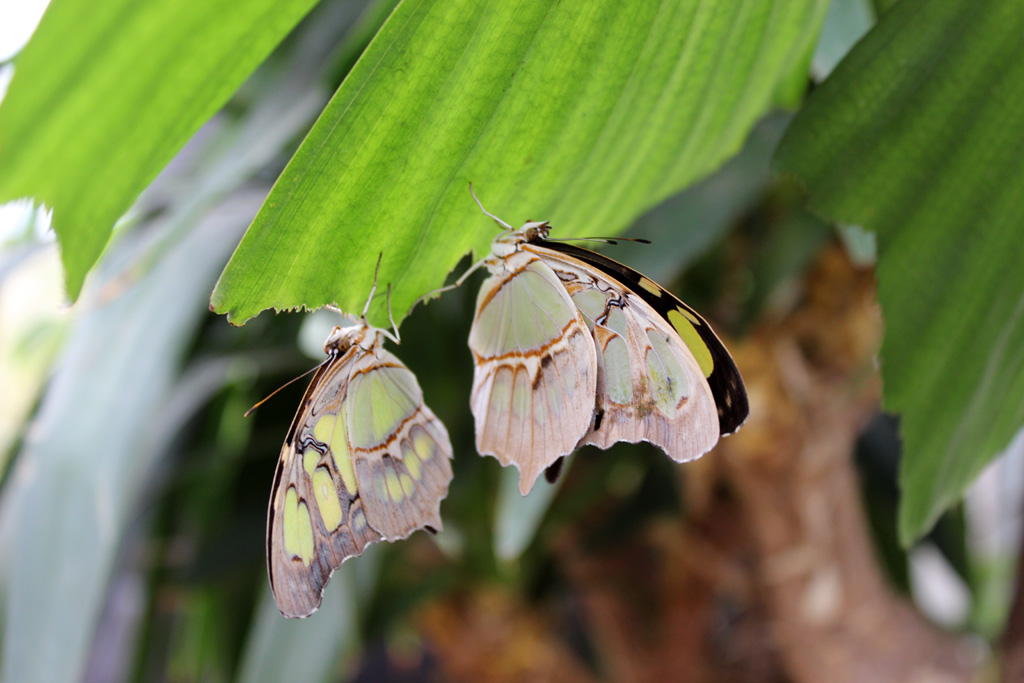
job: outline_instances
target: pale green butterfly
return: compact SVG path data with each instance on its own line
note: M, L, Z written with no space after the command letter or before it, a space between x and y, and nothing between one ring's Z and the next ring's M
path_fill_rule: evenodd
M504 228L492 244L492 252L460 277L455 287L482 264L491 274L479 291L469 342L475 365L471 404L475 420L477 451L520 468L520 492L527 494L543 470L556 475L562 458L584 444L606 448L618 441L655 443L676 461L694 460L712 448L721 436L733 433L745 420L749 411L744 384L731 356L705 320L679 299L636 271L592 251L546 239L551 228L546 221L527 222L518 230L486 211L477 198L481 210Z
M376 279L361 317L348 316L356 325L334 328L323 346L328 357L316 370L285 439L274 480L268 514L267 547L270 582L278 608L287 617L306 617L319 607L324 588L334 570L350 557L361 555L367 545L382 540L392 541L405 538L421 527L431 531L441 530L440 503L446 497L451 475L452 446L443 423L424 405L422 392L411 370L381 346L385 338L399 343L399 335L392 319L393 332L371 326L365 317L376 288Z

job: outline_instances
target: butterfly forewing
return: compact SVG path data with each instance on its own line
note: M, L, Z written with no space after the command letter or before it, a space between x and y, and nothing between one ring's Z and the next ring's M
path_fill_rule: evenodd
M267 538L269 571L272 589L280 611L288 617L304 617L317 609L330 574L347 558L360 555L370 542L404 538L420 527L440 528L439 508L452 475L449 459L453 452L444 427L423 404L421 392L413 374L392 355L384 351L371 328L369 349L355 344L343 354L334 355L314 374L283 446L270 503ZM400 445L421 432L431 435L429 457L407 458ZM382 480L387 491L392 477L396 477L403 495L381 497L376 490Z
M475 420L477 448L481 454L495 455L503 465L515 464L520 470L520 490L528 493L540 473L560 457L572 452L591 424L597 375L596 355L589 330L561 282L541 258L518 251L505 259L502 269L482 284L469 343L474 356L475 366L471 405Z

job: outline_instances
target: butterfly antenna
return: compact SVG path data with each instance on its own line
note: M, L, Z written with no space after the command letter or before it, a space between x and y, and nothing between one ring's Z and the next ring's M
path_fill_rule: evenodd
M650 240L642 238L628 238L620 237L614 238L596 237L574 238L552 238L548 237L543 241L554 242L565 242L586 241L602 243L613 245L617 245L620 241L641 243L644 244L651 244Z
M365 321L368 311L375 294L377 286L380 266L382 258L382 252L379 252L378 259L376 266L373 284L368 298L361 315L361 318Z
M479 199L474 192L472 182L470 182L469 187L472 196L483 213L494 220L508 230L513 230L512 226L486 210Z
M386 335L396 344L400 344L400 335L396 324L393 317L391 302L391 283L389 283L387 289L387 301L388 313L394 335L393 336L385 330Z
M244 413L243 417L247 417L259 407L265 403L271 398L285 388L320 368L322 364L316 366L283 384Z
M616 245L619 243L616 240L609 238L585 237L577 238L566 237L568 238L554 238L548 237L543 240L547 242L574 242L579 241L603 243L605 244Z
M468 277L486 263L491 254L488 255L471 265L454 283L432 290L418 298L410 307L406 315L409 315L417 305L443 293L459 287ZM470 182L469 187L471 195L482 212L487 216L491 218L504 228L508 230L513 230L511 225L487 211L475 193L472 182Z

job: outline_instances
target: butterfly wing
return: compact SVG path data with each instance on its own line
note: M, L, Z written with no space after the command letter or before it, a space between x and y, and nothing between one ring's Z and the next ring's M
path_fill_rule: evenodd
M320 367L312 379L286 438L276 471L268 516L267 545L269 574L273 592L280 611L287 617L302 617L314 612L321 602L323 590L333 571L348 557L361 554L366 545L381 539L381 535L368 525L355 482L343 428L338 430L338 417L345 402L353 360L360 351L354 347L342 356L331 358Z
M557 242L542 242L530 248L553 252L582 262L591 272L595 271L625 286L634 298L640 298L649 305L651 310L676 332L697 361L714 397L719 421L719 430L722 437L734 433L745 421L749 414L749 405L743 380L730 354L709 324L694 310L671 293L637 271L603 255L574 245Z
M451 478L451 447L444 427L422 402L422 396L413 374L388 352L377 349L382 359L355 346L342 356L329 359L317 372L307 390L285 442L277 469L268 518L267 545L271 586L280 611L287 617L306 617L319 607L325 586L334 570L350 557L361 555L366 545L377 541L401 539L424 525L440 529L439 507ZM374 489L375 482L397 476L403 493L408 489L402 474L414 481L413 491L398 501L382 499ZM372 444L362 423L354 424L351 417L363 415L354 405L358 402L369 403L378 441ZM412 445L413 458L401 460L407 443ZM389 513L384 507L397 504L401 512ZM429 436L429 443L416 439L421 432ZM384 466L385 454L398 462ZM399 426L393 421L400 415L404 418Z
M481 287L469 341L475 364L471 405L475 420L478 452L496 456L503 465L515 464L520 470L520 491L527 494L542 470L573 450L592 422L597 375L597 361L593 341L584 321L555 273L538 258L521 251L506 258L506 271L490 277Z
M720 436L720 423L715 397L700 362L675 328L643 298L615 278L568 254L546 248L547 244L528 247L546 260L564 283L591 330L597 351L598 377L595 422L580 443L606 448L618 441L635 442L643 440L656 444L675 460L684 461L695 459L712 448Z
M421 390L412 372L390 353L382 350L358 360L353 369L346 406L350 432L348 440L366 516L370 526L388 540L404 538L419 528L441 529L440 502L445 497L453 475L451 467L452 449L447 431L438 418L424 405Z

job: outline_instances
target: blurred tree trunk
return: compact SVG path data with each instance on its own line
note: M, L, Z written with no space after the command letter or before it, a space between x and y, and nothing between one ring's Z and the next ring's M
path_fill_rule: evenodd
M789 675L797 681L951 681L971 679L975 658L970 646L927 622L905 599L895 594L883 575L866 522L853 462L855 439L876 410L881 387L874 365L882 327L875 301L872 272L854 268L839 247L825 250L809 280L805 303L788 319L765 328L736 350L752 399L751 421L739 434L724 441L717 453L743 509L757 558L755 581L766 597L774 640Z

